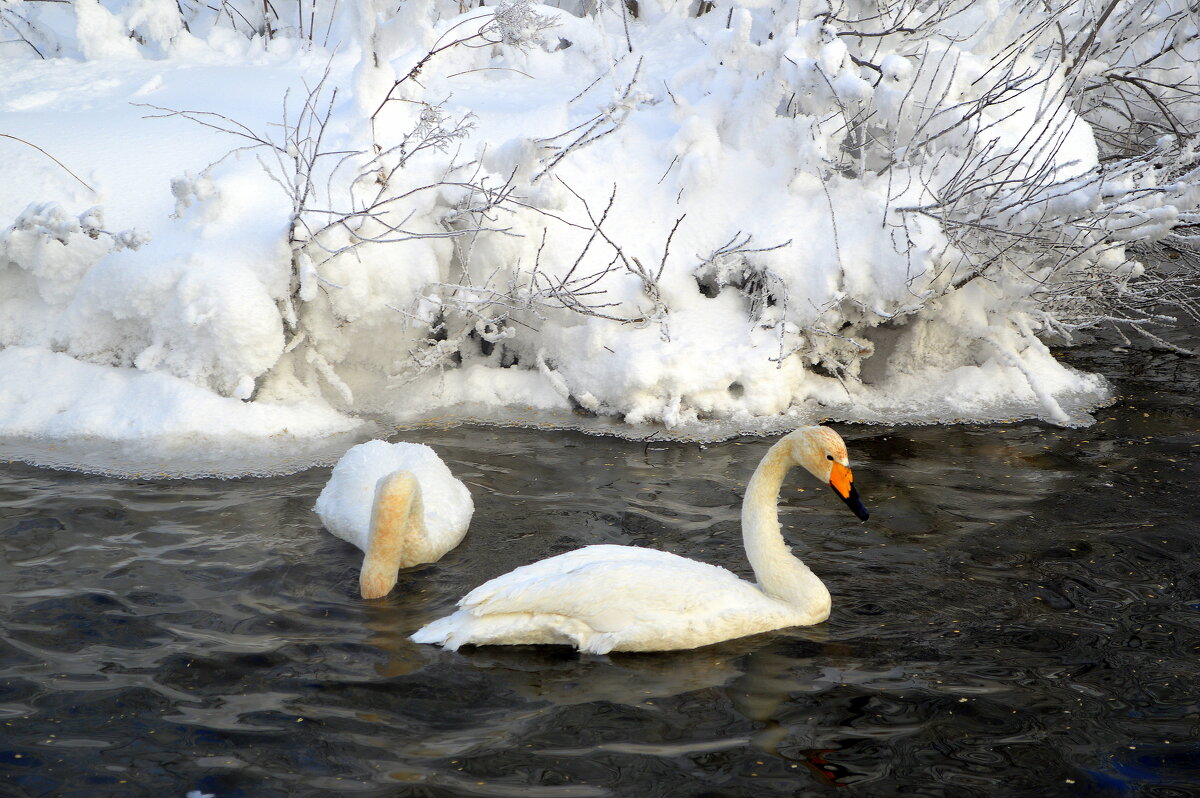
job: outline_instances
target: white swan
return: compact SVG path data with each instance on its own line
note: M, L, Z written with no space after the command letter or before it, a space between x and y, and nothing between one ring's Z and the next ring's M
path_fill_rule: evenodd
M350 448L337 463L314 508L328 531L365 551L360 577L360 591L363 598L380 598L395 586L400 568L436 561L463 539L473 514L473 502L466 486L454 476L430 446L374 440Z
M852 483L845 443L834 430L817 426L798 429L781 439L767 452L747 486L742 513L743 542L758 584L746 582L724 569L658 550L616 545L589 546L522 567L481 585L463 598L456 613L428 624L411 637L417 643L437 643L453 650L464 644L567 644L592 653L688 649L774 629L822 622L830 613L830 593L818 577L789 551L779 528L777 502L784 475L797 463L833 488L861 520L869 517Z

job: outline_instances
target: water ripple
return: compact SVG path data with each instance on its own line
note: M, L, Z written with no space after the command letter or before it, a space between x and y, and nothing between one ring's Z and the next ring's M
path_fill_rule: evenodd
M1194 672L1200 641L1200 561L1192 520L1200 506L1200 426L1182 411L1193 402L1160 391L1082 431L1039 426L854 429L855 479L874 516L861 525L823 490L800 479L786 488L780 513L786 536L835 594L830 621L675 654L583 656L565 650L524 647L448 652L411 643L407 635L487 578L553 553L596 542L655 546L750 574L738 534L740 492L768 441L745 439L707 446L638 443L528 430L447 430L422 433L472 485L478 515L465 543L437 564L406 570L389 598L367 604L356 597L357 552L321 530L310 508L328 473L323 468L282 478L166 483L52 473L14 464L0 469L0 620L0 795L182 795L194 789L219 796L392 795L564 796L797 795L843 788L858 795L1055 796L1188 793L1200 777L1200 690Z

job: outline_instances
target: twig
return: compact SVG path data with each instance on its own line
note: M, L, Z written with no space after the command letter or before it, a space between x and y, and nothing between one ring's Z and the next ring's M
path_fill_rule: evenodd
M95 189L84 181L60 161L41 147L26 140L10 134L0 133L0 137L11 139L28 146L40 152L53 161L82 185L94 194L96 193Z

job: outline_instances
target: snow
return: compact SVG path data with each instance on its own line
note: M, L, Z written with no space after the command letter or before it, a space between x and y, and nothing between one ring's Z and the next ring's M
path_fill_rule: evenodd
M226 16L161 0L77 0L72 4L30 4L19 38L0 47L0 140L0 455L113 473L230 474L300 468L371 434L372 426L467 420L571 426L638 437L653 430L697 438L782 429L823 419L919 423L1035 417L1076 425L1112 394L1104 379L1063 366L1036 336L1052 331L1030 264L1002 248L994 259L929 208L973 173L1033 186L1021 202L991 199L986 222L1032 235L1052 228L1122 280L1140 275L1122 254L1081 233L1114 183L1094 177L1100 155L1089 124L1071 110L1062 68L1030 47L1011 67L1031 87L982 104L995 53L1026 23L1014 8L960 14L954 39L882 40L876 53L808 10L752 3L695 17L669 4L644 3L639 19L622 20L618 5L546 7L518 0L460 13L457 2L363 3L268 21L253 2ZM1192 211L1200 193L1185 183L1129 213L1114 239L1161 235Z
M0 430L0 457L26 460L43 465L127 475L163 477L284 473L335 460L345 448L371 433L371 426L331 410L325 403L304 399L288 403L246 402L220 396L180 378L158 372L101 366L35 347L9 346L0 352Z

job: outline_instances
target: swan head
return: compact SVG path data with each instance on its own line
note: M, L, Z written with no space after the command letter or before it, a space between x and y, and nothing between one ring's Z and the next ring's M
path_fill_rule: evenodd
M850 468L847 448L841 436L831 428L820 426L800 427L784 437L791 460L811 473L815 478L831 487L861 521L867 520L869 515L853 484L853 476Z

